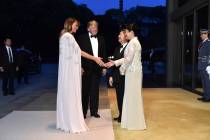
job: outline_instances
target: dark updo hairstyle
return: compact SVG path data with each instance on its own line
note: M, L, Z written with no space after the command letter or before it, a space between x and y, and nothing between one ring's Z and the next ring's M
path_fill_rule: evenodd
M61 30L61 35L62 35L67 32L71 32L72 30L72 26L75 21L79 23L77 24L80 24L79 20L75 19L77 18L70 17L66 19L64 23L64 27L62 31Z
M129 31L133 31L135 35L138 35L139 30L139 26L137 24L133 23L132 24L128 24L125 26L125 30L126 29Z

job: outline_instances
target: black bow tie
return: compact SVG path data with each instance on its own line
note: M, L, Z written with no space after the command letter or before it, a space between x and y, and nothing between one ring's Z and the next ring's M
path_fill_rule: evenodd
M97 35L91 35L91 39L92 37L97 38Z

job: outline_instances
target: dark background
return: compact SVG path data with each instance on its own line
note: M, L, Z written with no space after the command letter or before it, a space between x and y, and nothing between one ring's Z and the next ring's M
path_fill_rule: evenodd
M0 44L2 47L5 37L10 37L13 41L13 47L18 48L22 45L24 45L36 55L40 55L42 59L42 63L58 63L58 40L61 29L62 30L65 19L69 17L74 17L80 20L81 25L75 37L82 33L86 32L86 24L91 19L96 19L99 23L99 28L100 32L105 38L108 56L112 55L115 48L119 45L117 39L120 26L125 23L136 23L140 28L138 36L142 46L142 55L144 79L154 79L158 81L154 83L165 83L166 67L166 7L162 6L152 7L148 7L136 6L122 12L122 9L110 9L106 11L104 15L96 15L84 4L77 4L71 0L0 0ZM156 71L152 72L149 68L150 60L149 56L152 48L155 52L153 61L155 61L154 66Z
M151 48L161 47L165 47L165 35L166 7L134 7L124 12L124 20L120 15L120 10L116 9L111 9L106 11L105 15L95 16L93 12L84 5L78 5L73 2L74 1L68 0L21 0L17 1L11 0L5 1L0 1L0 41L2 45L4 37L11 37L13 41L13 46L18 47L23 44L24 45L35 53L40 53L41 56L44 62L57 62L58 56L58 40L59 34L63 26L64 20L68 17L72 16L77 18L81 21L81 26L77 35L81 33L86 31L86 25L87 21L91 19L95 19L99 21L100 27L100 33L104 35L106 39L107 48L108 54L111 55L114 49L117 45L117 35L119 30L119 26L123 21L128 23L135 22L140 26L140 39L144 50Z

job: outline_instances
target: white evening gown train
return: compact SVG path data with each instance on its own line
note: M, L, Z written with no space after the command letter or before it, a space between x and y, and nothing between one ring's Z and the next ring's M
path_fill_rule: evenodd
M57 129L60 129L66 132L75 133L79 133L87 131L88 129L85 123L82 110L81 93L81 51L73 35L69 33L65 33L60 37L59 48L59 62L58 79L57 100Z

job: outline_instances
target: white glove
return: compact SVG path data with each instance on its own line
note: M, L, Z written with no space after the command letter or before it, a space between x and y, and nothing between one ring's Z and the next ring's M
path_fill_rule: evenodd
M126 66L122 65L120 67L120 75L124 76L125 74L125 67Z
M207 72L210 76L210 66L207 66L206 69Z
M207 65L206 70L209 75L209 80L210 78L210 66L208 66Z
M112 88L113 84L113 78L111 77L109 77L109 84Z

